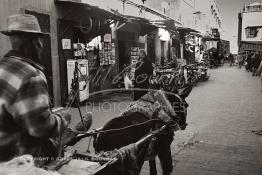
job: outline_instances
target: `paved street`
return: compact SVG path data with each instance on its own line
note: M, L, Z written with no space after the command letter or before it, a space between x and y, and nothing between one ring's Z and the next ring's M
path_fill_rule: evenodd
M200 83L195 87L187 100L189 104L188 113L188 123L189 125L185 131L180 131L176 133L175 140L172 145L172 149L174 164L174 169L173 174L178 175L203 175L207 174L236 175L258 175L262 174L262 137L251 132L253 130L262 129L262 94L260 91L260 81L257 77L253 77L242 68L241 70L235 67L226 67L211 70L211 78L208 82ZM80 108L83 112L92 110L94 114L94 120L92 128L99 128L107 121L119 114L119 104L125 107L125 103L113 102L105 104L103 109L96 106L93 109L84 107ZM74 147L83 151L86 150L89 140L87 138ZM74 116L72 124L74 125L79 119L78 114L76 109L70 109ZM146 162L141 174L148 174L148 166ZM123 100L128 103L129 97ZM161 168L158 168L159 174L161 173ZM106 112L104 109L108 109Z
M190 105L188 116L189 126L186 132L190 139L183 147L178 154L175 155L174 161L175 167L174 174L179 175L187 175L198 174L203 175L207 174L240 175L258 175L262 174L262 136L255 135L251 130L262 128L262 94L260 91L260 82L257 77L253 77L248 73L244 69L240 70L235 67L231 68L227 67L217 69L212 72L212 77L211 81L195 88L190 96L188 100ZM185 133L181 132L178 136L182 138Z

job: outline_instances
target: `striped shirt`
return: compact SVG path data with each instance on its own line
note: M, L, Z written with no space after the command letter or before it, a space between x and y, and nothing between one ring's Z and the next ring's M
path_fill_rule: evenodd
M23 154L31 154L34 156L42 156L37 147L44 143L43 141L38 142L37 140L47 140L50 138L57 138L62 128L66 126L66 122L63 117L51 113L49 104L49 100L47 82L42 67L31 60L26 58L24 58L14 51L10 51L0 62L0 161L4 161Z

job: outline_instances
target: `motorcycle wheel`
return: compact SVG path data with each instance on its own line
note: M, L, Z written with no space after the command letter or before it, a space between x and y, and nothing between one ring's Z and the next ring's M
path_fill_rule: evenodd
M183 77L177 76L179 77L175 77L174 82L175 87L179 89L183 88L185 85L185 78Z

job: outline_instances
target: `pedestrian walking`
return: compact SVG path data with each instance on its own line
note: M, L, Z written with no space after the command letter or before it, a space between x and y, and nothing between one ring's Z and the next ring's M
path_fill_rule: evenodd
M149 58L144 50L141 50L140 52L140 56L139 61L136 65L135 75L134 86L135 89L134 94L134 101L138 100L139 99L148 92L149 86L149 81L153 74L153 67L151 62Z
M125 89L127 90L133 87L133 83L131 79L131 73L130 66L128 67L125 63L124 67L124 71L123 69L124 73L124 81Z
M220 56L220 60L219 58L220 62L220 64L223 68L224 60L225 58L223 52Z
M251 72L252 70L252 60L251 56L252 58L252 53L249 53L247 56L246 60L246 64L245 67L248 72Z
M256 74L261 61L259 56L259 52L255 52L252 57L253 67L252 72L252 76L256 76L258 74Z
M261 61L259 66L257 70L257 75L260 76L261 82L261 93L262 91L262 61ZM262 58L262 54L260 54L260 58Z
M50 109L49 102L49 97L46 78L43 72L43 68L39 63L41 58L41 54L43 50L43 45L42 38L45 34L41 32L37 18L31 15L18 14L8 17L7 21L8 29L0 31L9 37L12 48L0 61L0 136L0 162L7 161L17 156L27 154L31 154L35 159L36 166L41 166L43 162L39 158L44 157L45 159L58 156L59 144L56 142L70 121L71 117L69 113L63 112L57 114L53 114Z
M233 66L234 61L234 57L232 53L230 53L228 57L229 63L231 68L232 64Z
M242 69L241 68L244 60L244 57L240 52L236 57L238 68Z

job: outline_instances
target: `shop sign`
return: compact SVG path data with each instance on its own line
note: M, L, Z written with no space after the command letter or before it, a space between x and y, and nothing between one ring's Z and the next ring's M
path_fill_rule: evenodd
M105 34L104 37L104 42L111 42L111 34Z
M194 35L189 34L185 36L185 49L190 52L193 53L195 52L195 42Z
M71 49L71 40L69 39L62 39L62 49L65 50Z

